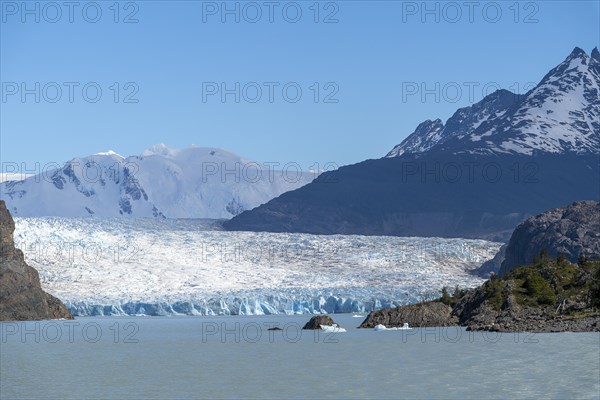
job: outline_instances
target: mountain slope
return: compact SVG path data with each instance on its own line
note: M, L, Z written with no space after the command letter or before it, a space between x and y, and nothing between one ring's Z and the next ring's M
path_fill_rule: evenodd
M504 154L532 154L536 152L565 153L600 153L600 54L595 47L590 57L582 49L576 48L567 58L547 74L536 87L524 95L518 95L506 90L498 90L472 106L460 109L444 124L440 120L424 122L407 138L388 153L387 157L393 157L408 153L416 154L432 151L448 151L453 153Z
M286 193L255 209L243 213L223 223L226 230L236 230L330 234L346 234L483 238L500 241L508 240L513 229L521 221L544 210L582 199L594 199L600 196L598 185L592 184L600 180L598 155L557 155L549 154L534 156L513 155L501 157L490 155L424 155L419 158L409 155L401 157L367 161L323 174L312 183L300 189ZM457 180L444 179L443 170L450 171L459 166L461 177ZM502 177L498 180L486 171L500 171ZM469 171L473 171L473 181L470 180Z
M426 152L439 147L453 138L460 140L466 137L479 128L488 126L490 122L495 120L506 114L511 108L523 100L523 96L515 94L507 90L499 90L487 96L479 102L471 106L459 109L454 114L444 125L439 118L432 122L428 120L419 125L415 131L400 144L396 146L388 153L386 157L393 157L408 153L413 154Z
M163 145L158 145L143 152L141 156L123 157L111 151L82 158L74 158L61 167L46 171L21 181L8 181L0 184L0 198L4 199L14 216L87 216L92 215L109 217L128 216L162 218L227 218L257 206L289 190L295 189L309 182L314 176L305 172L298 180L296 176L287 176L280 171L269 170L260 165L220 149L193 147L181 150L171 149Z
M444 125L440 120L427 121L383 159L366 161L323 174L311 184L283 195L253 210L245 212L224 223L225 229L238 230L288 232L459 237L478 237L506 241L516 225L530 216L577 200L600 198L600 157L600 99L598 95L600 58L595 48L591 57L576 48L563 62L549 72L535 88L525 95L518 96L506 91L495 92L472 106L458 110Z

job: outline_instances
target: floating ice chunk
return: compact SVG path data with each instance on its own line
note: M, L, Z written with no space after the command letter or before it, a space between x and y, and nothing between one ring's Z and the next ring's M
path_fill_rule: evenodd
M374 328L375 331L381 331L400 330L410 330L413 328L410 328L408 323L404 323L402 327L391 327L389 328L381 324L376 325Z
M338 326L337 324L332 324L334 325L320 325L320 328L327 333L340 333L347 332L346 329L343 328Z

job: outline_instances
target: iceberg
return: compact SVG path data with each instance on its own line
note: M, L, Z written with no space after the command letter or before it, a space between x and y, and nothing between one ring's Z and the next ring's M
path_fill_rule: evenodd
M334 325L320 325L321 330L322 330L327 333L342 333L347 332L346 329L345 329L341 327L336 324L332 324Z
M383 331L402 330L410 330L413 328L410 328L408 323L403 323L403 326L401 327L387 327L382 324L377 324L374 328L375 331Z

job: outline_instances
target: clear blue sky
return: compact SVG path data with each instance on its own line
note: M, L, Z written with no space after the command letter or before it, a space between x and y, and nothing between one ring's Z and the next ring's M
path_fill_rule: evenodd
M422 2L380 1L319 2L319 16L315 15L314 1L274 2L273 23L263 0L256 3L239 2L239 24L233 15L221 15L222 2L180 1L121 2L117 17L113 1L99 2L102 14L95 24L97 9L82 1L72 10L41 2L38 15L24 13L23 3L2 1L0 72L2 84L0 156L3 162L63 162L69 159L111 149L130 156L160 141L177 148L192 144L224 148L257 161L297 162L304 166L332 161L340 165L381 157L425 119L448 118L457 109L482 98L484 85L526 91L528 83L538 82L549 69L560 63L576 45L589 52L600 43L600 10L597 1L555 1L521 2L476 2L471 10L459 2L426 2L432 13L427 13ZM230 89L240 82L240 103L230 93L223 103L219 94L209 96L210 82L225 83ZM406 92L423 83L434 91L436 83L447 92L438 99L431 93L424 97ZM295 84L304 92L296 104L284 99L281 88L288 82L288 99L295 97ZM272 103L265 82L277 82ZM255 84L244 87L250 81L262 86L262 97L252 104L257 95ZM40 82L40 103L35 103L35 83ZM102 90L102 96L93 104L96 83ZM295 19L297 3L303 13L297 23L287 22ZM22 83L34 93L21 98ZM123 102L133 91L137 103ZM262 14L256 23L249 22L257 17L257 3ZM88 89L86 101L81 89L89 82ZM316 103L314 81L320 85ZM57 100L56 85L61 87L61 97ZM73 103L69 98L69 84L73 89ZM237 2L229 1L226 5L233 9ZM475 83L472 99L468 88ZM138 23L122 23L129 17ZM335 103L324 102L325 98L339 100ZM120 83L118 96L113 82ZM32 10L36 2L26 2ZM325 18L338 23L324 23Z

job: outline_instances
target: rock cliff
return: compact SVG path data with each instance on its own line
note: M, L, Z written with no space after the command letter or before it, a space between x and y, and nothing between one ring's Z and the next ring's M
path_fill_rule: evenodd
M21 250L15 248L13 238L15 227L13 219L7 209L4 201L0 200L0 320L18 320L69 319L73 318L62 302L58 299L42 290L38 273L35 269L25 263L24 256Z
M556 208L530 218L516 227L505 250L504 259L501 264L499 275L504 275L519 265L531 264L541 252L545 251L549 257L556 258L561 254L571 262L577 262L580 255L590 258L598 257L600 253L600 204L596 201L578 201L564 207Z

